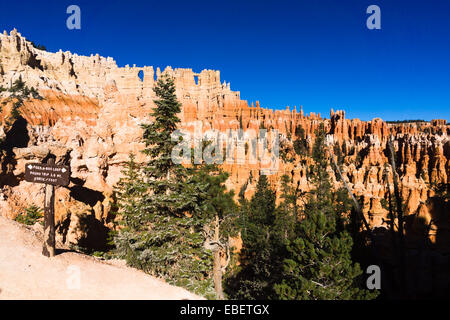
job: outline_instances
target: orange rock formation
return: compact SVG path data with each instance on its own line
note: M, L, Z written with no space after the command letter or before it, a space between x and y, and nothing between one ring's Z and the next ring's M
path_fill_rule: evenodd
M221 83L219 71L207 70L195 73L190 69L173 69L169 66L163 71L149 67L118 67L113 59L94 55L87 57L65 52L50 53L36 49L14 29L9 35L5 32L0 37L0 86L7 87L20 76L30 86L37 88L45 99L28 102L20 109L27 124L20 134L28 136L27 145L14 145L14 165L4 158L0 176L0 209L3 215L13 217L31 202L41 203L43 196L42 187L23 180L25 162L42 160L50 151L58 156L57 161L70 163L73 178L70 187L57 190L57 216L60 222L69 217L71 224L77 224L75 216L82 212L93 217L104 224L108 224L112 188L121 176L121 169L130 152L136 153L138 161L143 161L140 124L151 120L149 116L155 96L152 90L156 80L163 74L170 74L175 80L177 96L182 104L181 127L192 132L201 125L202 132L212 129L224 132L230 129L257 130L262 127L280 132L283 140L283 151L293 154L292 140L295 136L297 127L301 126L305 131L308 147L312 148L315 130L323 123L328 133L327 142L331 145L338 144L344 158L344 174L355 195L362 197L364 211L372 226L382 226L387 212L380 203L387 193L384 172L386 164L392 189L392 173L386 154L387 140L393 136L397 163L399 168L402 194L407 201L407 213L430 217L428 199L433 195L430 183L448 183L450 175L450 128L445 120L433 120L429 123L389 124L378 118L368 121L345 118L345 111L331 111L329 120L313 113L305 115L302 109L271 110L240 99L240 93L230 90L230 83ZM246 196L253 194L261 164L254 165L233 163L222 165L231 174L226 186L237 191L247 182ZM283 174L291 174L296 184L298 180L302 189L308 189L305 163L281 161L278 170L268 178L280 192L279 180ZM68 237L75 243L79 237L73 227ZM335 184L341 184L330 167L330 173ZM5 129L0 129L0 139L9 136ZM5 119L9 109L4 107L0 120ZM138 76L143 71L143 82Z

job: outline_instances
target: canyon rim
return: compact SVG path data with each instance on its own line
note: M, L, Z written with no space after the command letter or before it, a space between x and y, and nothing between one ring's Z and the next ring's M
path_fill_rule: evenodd
M139 163L144 161L141 124L151 121L149 114L154 106L154 86L158 78L166 74L174 78L178 100L182 103L180 127L193 133L200 123L203 131L216 130L223 132L230 130L277 130L280 134L280 151L285 157L280 163L278 170L268 177L277 194L281 193L280 177L287 173L302 190L310 190L306 175L308 161L288 161L299 157L294 151L293 139L299 126L303 127L308 148L312 148L315 131L322 123L327 131L327 143L338 147L342 154L344 176L353 192L361 201L365 217L372 228L386 228L388 210L381 205L388 192L384 178L386 169L393 193L392 172L387 155L387 142L392 136L400 177L401 195L406 201L406 215L422 218L430 227L429 239L444 251L448 252L450 225L448 213L432 201L434 194L433 185L450 183L450 128L445 119L436 119L429 122L388 123L379 118L368 121L345 118L345 110L330 111L329 119L315 113L305 114L301 109L272 110L240 99L240 92L231 90L230 83L221 82L219 70L202 70L199 74L190 69L166 67L163 71L150 67L118 67L115 60L97 55L81 56L74 53L61 51L53 53L37 49L15 29L0 35L0 86L7 87L20 78L29 86L37 89L44 99L27 101L21 109L22 118L11 124L5 123L12 109L8 104L1 110L0 137L7 149L0 156L0 215L13 219L32 203L43 204L44 192L43 186L24 181L25 165L30 162L41 162L50 154L56 155L56 163L70 165L72 175L70 186L56 189L56 219L59 240L64 243L95 248L103 246L109 228L113 227L111 211L114 203L114 186L121 177L121 171L131 151ZM247 198L253 194L261 168L260 164L236 163L222 165L230 175L226 183L228 189L242 190ZM341 186L340 180L330 165L329 171L335 186ZM435 235L439 228L440 234L438 243Z

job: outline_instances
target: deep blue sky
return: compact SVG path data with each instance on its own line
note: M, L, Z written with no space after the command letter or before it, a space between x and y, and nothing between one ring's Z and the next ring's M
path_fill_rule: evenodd
M241 97L250 101L260 100L261 106L278 109L302 105L305 112L319 112L328 118L330 108L347 110L347 117L367 120L378 116L386 120L450 118L450 0L369 0L301 0L285 1L245 0L139 1L135 0L85 1L76 0L18 1L1 0L0 31L16 28L28 39L46 46L49 51L67 50L85 55L96 54L113 57L119 65L151 65L162 68L166 66L192 68L198 72L204 69L219 69L223 80L231 83L231 88L241 92ZM72 3L81 7L81 30L75 31L66 29L66 9ZM381 30L367 30L366 25L366 9L371 3L381 7Z

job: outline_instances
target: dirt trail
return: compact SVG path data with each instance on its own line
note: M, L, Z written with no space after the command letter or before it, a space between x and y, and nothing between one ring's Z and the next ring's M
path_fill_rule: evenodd
M89 256L72 252L61 253L50 259L41 255L42 243L39 232L33 228L23 225L0 216L0 299L162 299L166 300L187 299L192 300L201 298L181 288L170 285L159 279L150 276L138 270L124 266L122 261L105 261Z

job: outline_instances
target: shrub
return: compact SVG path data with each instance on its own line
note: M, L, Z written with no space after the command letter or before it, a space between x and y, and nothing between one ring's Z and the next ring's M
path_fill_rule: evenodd
M33 225L37 222L39 222L43 225L43 214L42 209L33 204L29 207L25 209L25 212L23 212L16 217L15 221L28 225Z

